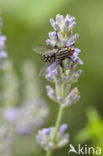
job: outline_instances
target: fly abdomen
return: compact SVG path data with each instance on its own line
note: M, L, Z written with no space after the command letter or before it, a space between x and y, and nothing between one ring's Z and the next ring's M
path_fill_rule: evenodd
M46 62L52 63L55 62L56 58L55 57L55 53L49 52L47 52L42 55L42 60Z

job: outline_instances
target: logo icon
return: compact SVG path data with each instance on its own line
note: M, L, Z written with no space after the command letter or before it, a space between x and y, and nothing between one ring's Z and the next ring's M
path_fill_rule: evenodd
M96 154L94 155L98 154L96 155L101 155L102 151L101 153L101 147L97 146L98 147L89 147L86 145L82 146L79 144L78 143L78 148L76 149L72 144L68 145L70 146L70 148L68 152L68 154L74 152L72 153L81 154L79 155L84 154L90 155L88 154L92 155L90 154Z
M72 152L77 153L78 153L72 144L70 144L70 149L68 153L68 154Z

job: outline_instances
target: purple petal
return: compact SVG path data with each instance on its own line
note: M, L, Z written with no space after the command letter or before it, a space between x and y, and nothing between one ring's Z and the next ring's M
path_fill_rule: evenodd
M51 132L51 128L43 128L43 132L45 135L49 135Z
M76 26L76 22L74 20L70 26L71 29L75 27Z
M60 128L60 132L63 133L67 130L68 126L67 124L62 124Z
M7 52L5 51L0 51L0 58L7 58L8 56Z
M54 28L57 32L58 31L60 30L60 26L56 21L54 24Z
M57 66L57 64L56 63L52 63L51 66L50 64L46 70L47 73L53 71Z
M63 39L62 42L64 47L67 46L68 40L67 39Z
M50 21L51 25L53 26L55 22L54 19L51 18Z
M80 49L79 48L75 48L75 53L79 54L80 53Z

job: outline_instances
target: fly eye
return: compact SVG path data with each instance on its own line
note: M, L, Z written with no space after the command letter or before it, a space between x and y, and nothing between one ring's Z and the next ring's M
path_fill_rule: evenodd
M69 45L68 50L72 50L72 46L71 48Z

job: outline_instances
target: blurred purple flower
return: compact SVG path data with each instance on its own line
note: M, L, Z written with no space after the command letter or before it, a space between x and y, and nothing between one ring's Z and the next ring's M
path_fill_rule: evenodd
M5 47L6 37L7 36L3 36L2 33L1 28L3 24L2 23L2 18L0 16L0 70L2 68L4 60L3 62L3 59L8 57L8 54Z
M0 35L0 48L1 46L4 47L6 39L6 36L2 36L1 32Z
M20 111L19 110L18 108L10 108L5 110L3 115L4 115L5 120L9 121L13 121L17 119L19 116Z
M27 135L38 129L44 122L45 120L46 122L46 118L48 114L48 108L44 101L43 100L39 101L35 100L33 101L24 103L24 104L21 108L19 114L19 116L16 121L15 130L18 134L23 135Z
M7 52L5 51L0 51L0 58L7 58L8 56Z

